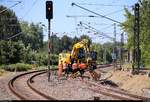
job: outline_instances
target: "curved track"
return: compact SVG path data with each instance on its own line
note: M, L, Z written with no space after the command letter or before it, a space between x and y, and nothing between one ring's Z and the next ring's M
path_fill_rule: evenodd
M133 94L128 93L122 90L119 90L113 87L106 86L101 84L101 81L105 81L112 76L112 72L111 75L104 79L98 81L92 82L84 80L82 81L85 83L88 85L89 85L89 89L97 93L112 97L117 99L126 100L150 100L150 98L146 97ZM112 64L107 64L109 65L98 65L98 69L100 68L104 68L108 67L108 69L111 65L112 67ZM95 88L92 88L93 87Z
M37 97L42 97L38 99L54 100L58 100L45 94L41 92L33 86L34 81L33 78L38 76L39 75L46 73L46 71L44 70L40 70L38 71L34 71L25 73L18 75L9 81L9 85L8 83L10 89L19 99L28 100L33 98L34 97L35 100L35 97L37 101L38 98ZM82 81L87 84L89 87L88 89L100 94L101 94L112 97L116 99L127 100L150 100L150 98L145 97L132 94L128 93L124 91L118 90L112 87L105 86L100 83L97 81L93 82L85 80ZM23 91L18 88L18 83L22 83L23 81L20 79L22 78L26 77L24 76L29 76L25 79L27 79L25 82L26 83L28 87L28 91L26 92L34 93L31 95L34 95L31 97L27 97L30 95L25 95L29 93L21 92ZM108 65L104 66L104 64L102 67L98 66L98 68L102 68L107 67L112 65ZM104 79L102 80L108 80L106 79L108 78ZM111 77L110 75L109 77ZM20 82L18 81L20 80Z
M9 86L9 88L19 99L24 100L38 100L36 99L43 100L56 100L55 98L48 96L41 92L37 90L36 91L32 85L31 86L32 80L31 82L32 77L42 74L46 72L45 70L41 70L37 71L33 71L24 73L16 76L12 79L10 80L8 84Z

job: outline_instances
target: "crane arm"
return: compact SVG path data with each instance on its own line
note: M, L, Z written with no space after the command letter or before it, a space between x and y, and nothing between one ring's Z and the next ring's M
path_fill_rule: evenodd
M83 40L75 44L74 44L71 54L71 58L76 58L77 56L78 49L82 48L86 51L89 52L88 41L87 39L83 39Z

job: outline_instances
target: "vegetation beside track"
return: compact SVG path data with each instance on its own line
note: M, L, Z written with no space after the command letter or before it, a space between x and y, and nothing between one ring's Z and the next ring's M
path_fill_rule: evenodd
M0 76L2 76L3 75L5 71L2 69L0 69Z
M16 71L14 70L19 71L26 71L30 69L32 69L32 65L28 64L21 63L17 63L15 64L6 65L2 65L1 64L0 69L8 71Z
M132 68L132 63L127 63L123 64L122 68L123 66L123 69L127 69L128 70ZM140 69L149 69L150 71L150 65L147 64L143 66L144 67Z

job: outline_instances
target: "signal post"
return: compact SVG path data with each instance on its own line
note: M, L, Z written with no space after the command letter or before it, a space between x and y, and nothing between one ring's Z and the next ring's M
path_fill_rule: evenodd
M51 34L50 30L51 20L53 17L53 2L51 1L46 1L46 19L48 19L48 83L50 80L50 74L51 76L50 71L51 67L50 69L51 62L50 58L51 46L52 46L50 42L50 34Z

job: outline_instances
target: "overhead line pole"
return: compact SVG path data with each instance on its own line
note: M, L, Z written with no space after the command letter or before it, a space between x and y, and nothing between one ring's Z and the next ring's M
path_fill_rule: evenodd
M140 22L139 24L140 20L139 7L140 7L138 3L135 4L134 15L135 15L134 22L134 34L133 39L134 37L133 47L134 45L133 54L133 66L132 64L133 72L137 71L138 72L139 72L140 66L140 62L141 56L140 45L139 47L140 43L139 35L140 33L140 24L139 26Z
M121 33L121 40L120 38L121 42L120 53L120 69L122 69L123 60L123 56L124 48L123 50L124 40L124 33Z
M115 70L117 66L117 62L116 64L117 60L117 56L116 52L117 48L116 47L116 23L114 23L114 44L113 53L114 57L113 60L114 68Z

